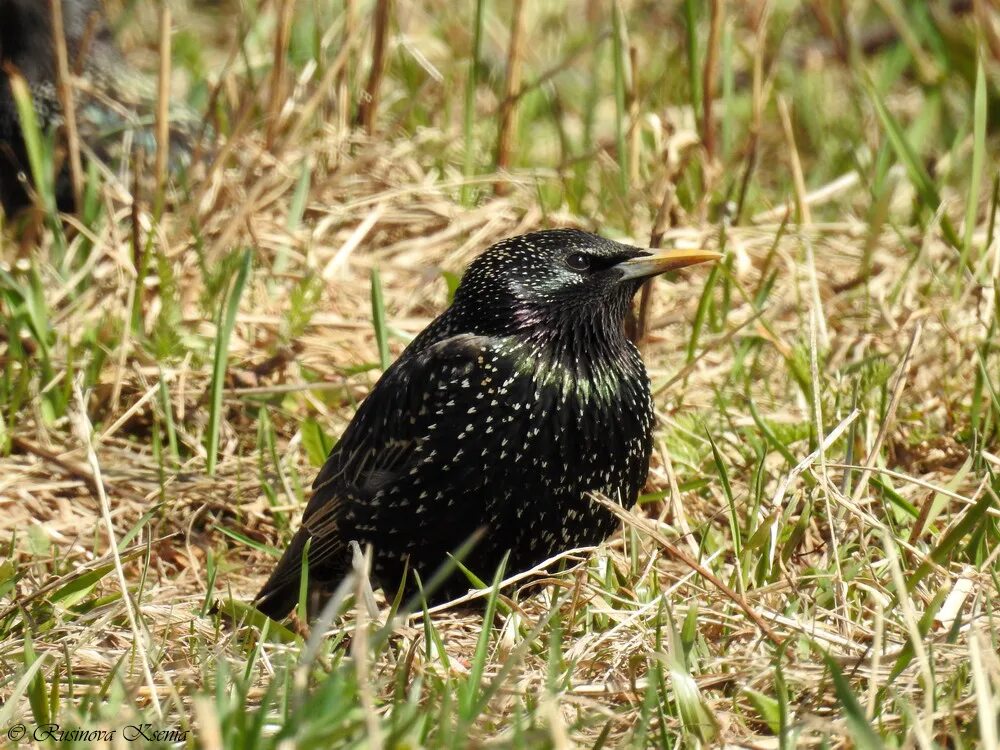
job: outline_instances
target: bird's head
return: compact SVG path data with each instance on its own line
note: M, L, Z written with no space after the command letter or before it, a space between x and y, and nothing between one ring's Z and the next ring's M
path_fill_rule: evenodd
M672 270L722 257L717 253L705 250L646 251L578 230L560 229L534 233L508 239L489 248L469 266L456 293L454 306L477 333L511 333L532 328L559 329L598 325L613 331L620 331L632 297L647 278Z

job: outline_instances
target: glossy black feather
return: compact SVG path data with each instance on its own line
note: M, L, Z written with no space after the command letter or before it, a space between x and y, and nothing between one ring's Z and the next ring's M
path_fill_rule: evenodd
M374 548L374 575L391 596L400 584L406 565L425 580L478 528L486 532L463 563L486 581L509 550L508 571L525 569L569 548L598 544L618 527L614 515L587 498L590 491L600 491L626 505L633 504L647 474L653 421L648 381L639 353L623 334L623 319L640 281L622 281L612 265L642 252L575 230L556 230L507 240L484 253L465 274L452 306L417 337L378 382L360 408L318 476L297 537L257 597L258 607L273 618L285 615L297 599L303 542L310 537L310 586L334 587L351 562L346 545L352 540ZM565 256L578 248L606 265L585 276L566 269ZM437 593L437 600L464 592L469 586L458 573Z

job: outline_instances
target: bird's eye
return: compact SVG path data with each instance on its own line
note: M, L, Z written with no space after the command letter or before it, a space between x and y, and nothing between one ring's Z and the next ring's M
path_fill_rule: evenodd
M576 271L586 271L590 269L591 265L591 259L586 254L577 252L571 254L565 259L568 267Z

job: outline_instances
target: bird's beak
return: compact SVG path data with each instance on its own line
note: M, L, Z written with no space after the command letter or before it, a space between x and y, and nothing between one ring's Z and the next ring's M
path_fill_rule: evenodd
M718 260L723 257L720 253L704 249L673 249L662 251L650 251L646 254L619 263L612 267L622 272L622 280L650 277L674 270L701 263Z

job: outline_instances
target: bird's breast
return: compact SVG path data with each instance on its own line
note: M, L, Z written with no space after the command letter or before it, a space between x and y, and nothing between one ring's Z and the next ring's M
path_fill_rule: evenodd
M585 359L556 356L529 348L509 354L515 359L512 376L507 378L504 409L512 426L517 426L500 455L498 465L504 465L511 452L524 486L561 494L600 490L620 496L618 500L628 503L632 501L648 470L653 418L648 378L637 351L625 349L616 355ZM525 416L520 419L510 418L519 413Z

